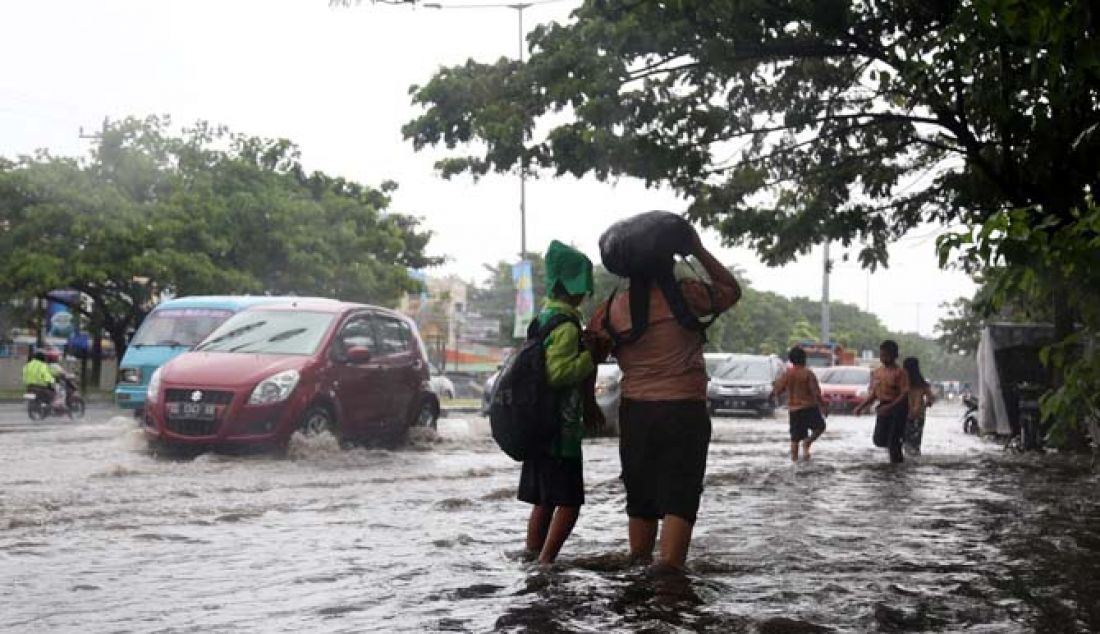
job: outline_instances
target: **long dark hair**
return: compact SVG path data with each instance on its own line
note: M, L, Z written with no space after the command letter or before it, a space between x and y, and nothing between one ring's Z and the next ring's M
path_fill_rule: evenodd
M923 376L920 370L918 358L914 357L906 357L903 362L903 367L908 376L910 387L928 387L928 383Z

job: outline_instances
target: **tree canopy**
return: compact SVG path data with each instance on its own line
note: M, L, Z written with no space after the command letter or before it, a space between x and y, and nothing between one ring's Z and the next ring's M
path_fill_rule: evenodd
M1100 63L1097 34L1098 16L1088 1L989 0L885 3L843 0L682 0L675 2L586 0L567 25L539 26L527 39L532 54L526 64L507 59L445 68L411 94L426 110L403 129L415 147L471 145L478 153L447 157L437 165L444 175L545 167L559 174L638 177L650 184L670 186L690 200L690 216L719 230L730 244L751 244L769 264L782 264L820 241L862 242L861 261L870 266L886 262L889 242L924 222L979 224L998 210L1039 206L1063 220L1097 183L1100 134L1087 134L1100 120L1096 92Z
M390 305L403 293L418 288L406 271L438 262L424 253L431 234L420 230L416 218L387 211L392 182L377 189L318 172L307 173L300 164L297 148L288 141L251 137L201 123L174 135L166 118L120 120L104 129L86 161L43 154L0 162L0 296L6 298L45 297L52 289L76 289L91 299L91 310L76 307L109 332L120 354L126 345L126 333L138 324L154 295L165 292L176 294L231 293L316 295Z

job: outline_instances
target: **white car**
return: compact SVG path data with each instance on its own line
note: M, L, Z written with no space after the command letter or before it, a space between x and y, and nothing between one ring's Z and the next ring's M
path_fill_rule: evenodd
M439 400L453 400L455 397L455 387L452 381L447 376L432 374L429 380L430 389L436 395Z
M604 416L606 423L600 434L615 436L619 435L619 407L621 400L621 390L622 372L616 362L599 364L595 386L595 398Z

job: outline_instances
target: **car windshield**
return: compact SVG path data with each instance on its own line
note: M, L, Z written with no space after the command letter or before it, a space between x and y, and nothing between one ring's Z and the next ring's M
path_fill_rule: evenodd
M706 356L704 360L708 376L714 376L715 372L725 363L729 360L727 356L721 355L719 356Z
M820 382L829 384L840 385L867 385L870 380L870 375L868 371L863 369L847 368L833 368L822 371L820 375Z
M767 381L772 379L769 364L765 361L748 361L734 360L719 368L715 377L726 380Z
M232 316L233 311L222 309L180 308L157 310L147 316L130 343L134 346L175 346L192 347L208 335L216 328Z
M236 315L227 321L198 346L195 350L238 353L254 353L284 355L310 355L315 353L321 341L335 318L334 313L301 311L245 311Z

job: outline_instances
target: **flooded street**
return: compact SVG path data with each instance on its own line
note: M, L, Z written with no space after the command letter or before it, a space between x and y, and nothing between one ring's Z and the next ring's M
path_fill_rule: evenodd
M924 456L895 467L869 441L872 418L832 417L811 464L789 464L785 411L773 419L717 418L688 584L655 583L621 561L627 547L616 441L602 438L586 445L587 505L557 567L544 571L518 561L528 507L513 499L519 470L489 439L487 422L477 416L441 418L439 435L420 435L404 450L340 450L331 439L293 443L288 458L205 454L187 461L150 456L136 424L105 407L91 408L85 421L30 423L17 405L1 405L0 427L0 631L167 632L558 631L864 632L869 631L1079 632L1100 631L1100 479L1086 458L1015 456L961 432L960 411L949 405L934 408L925 431Z

